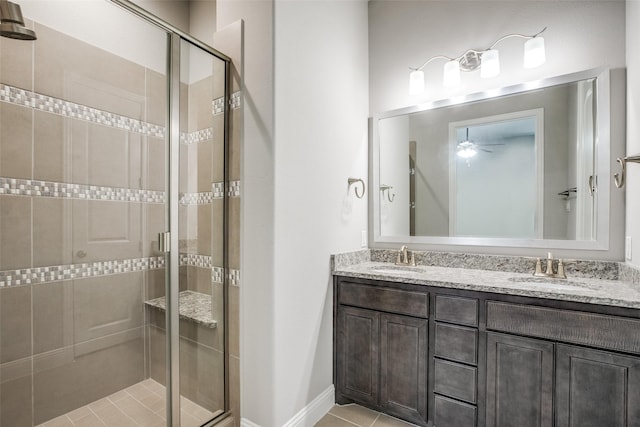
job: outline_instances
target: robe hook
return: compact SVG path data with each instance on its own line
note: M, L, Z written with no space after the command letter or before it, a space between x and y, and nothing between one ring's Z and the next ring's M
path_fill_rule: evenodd
M358 193L358 186L354 187L354 190L357 198L363 198L366 189L365 184L363 180L358 178L354 178L350 177L352 178L348 178L348 189L354 184L359 182L362 186L362 191Z

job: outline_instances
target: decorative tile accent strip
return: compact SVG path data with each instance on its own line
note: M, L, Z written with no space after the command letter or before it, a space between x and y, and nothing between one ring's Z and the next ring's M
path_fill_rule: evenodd
M241 181L238 180L234 181L230 181L229 184L229 196L232 197L240 197L240 182Z
M214 283L223 283L224 273L224 269L221 267L213 267L211 271L211 281Z
M74 184L33 180L19 179L0 177L0 195L10 195L54 197L90 200L159 203L165 203L165 193L161 191L144 190L124 188L95 186L80 184Z
M179 253L179 262L180 266L190 266L206 268L212 268L212 257L205 255L191 254Z
M0 287L7 287L34 284L94 277L115 274L128 273L142 271L152 269L164 268L165 264L165 257L148 257L146 258L141 258L66 265L39 267L24 269L0 271Z
M224 97L219 97L221 98L217 98L212 101L212 115L218 115L224 113L225 108Z
M200 192L196 193L181 193L180 198L180 204L185 206L190 205L194 205L211 204L214 197L212 192Z
M239 286L240 284L240 270L232 269L230 269L228 276L229 281L230 285L235 286Z
M22 89L4 84L0 84L0 101L35 109L63 116L87 121L139 133L150 136L163 138L165 134L165 128L161 126L90 107Z
M216 199L223 198L224 196L224 182L214 182L216 183L212 183L212 190L213 198Z
M188 133L181 133L180 138L180 143L185 145L196 144L213 138L213 127L204 129Z
M241 92L239 91L234 93L231 95L231 99L230 101L232 110L233 109L239 109L241 106Z

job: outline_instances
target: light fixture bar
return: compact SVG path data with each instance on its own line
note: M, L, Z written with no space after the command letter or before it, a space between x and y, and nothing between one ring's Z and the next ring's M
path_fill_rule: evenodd
M410 68L410 94L415 95L424 92L424 77L423 68L434 60L441 59L447 60L444 66L443 85L447 87L455 86L460 83L460 71L474 71L480 69L482 78L488 78L496 76L500 73L499 54L495 46L503 40L514 37L527 39L523 64L524 68L533 68L541 65L546 61L544 39L538 36L548 29L545 27L534 35L527 35L514 33L505 35L497 39L489 48L481 50L469 49L459 56L454 58L444 55L437 55L430 58L417 68Z

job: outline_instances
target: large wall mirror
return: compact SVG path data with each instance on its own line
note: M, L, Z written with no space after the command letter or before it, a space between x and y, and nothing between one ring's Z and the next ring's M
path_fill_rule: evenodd
M608 250L610 207L610 77L608 70L591 70L466 96L462 99L440 101L383 113L374 117L372 123L373 136L371 145L372 175L373 238L378 244L384 242L601 250Z

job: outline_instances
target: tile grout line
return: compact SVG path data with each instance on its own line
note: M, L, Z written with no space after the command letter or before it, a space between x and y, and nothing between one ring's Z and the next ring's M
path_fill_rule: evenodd
M378 414L371 425L368 427L373 427L380 417L381 415L381 413L378 413Z
M354 425L358 427L364 427L360 425L349 420L339 416L331 413L330 412L326 414L329 415Z

